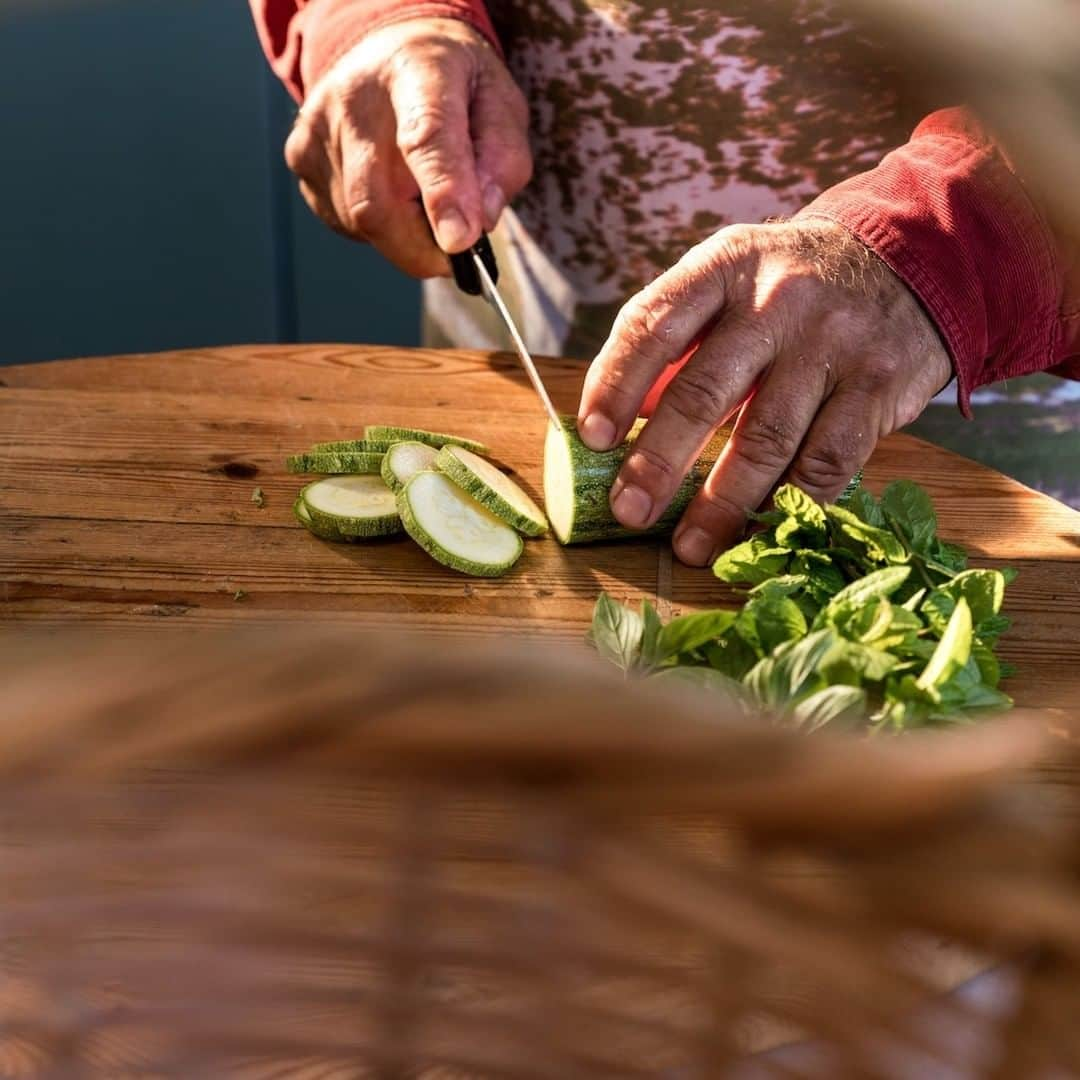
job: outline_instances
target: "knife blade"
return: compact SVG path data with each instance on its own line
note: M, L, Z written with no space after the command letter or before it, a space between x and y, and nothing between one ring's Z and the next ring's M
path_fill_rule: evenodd
M496 282L498 272L488 239L484 235L477 244L466 252L450 257L457 285L471 295L481 294L497 312L513 343L522 365L550 420L557 428L561 428L561 421L530 353L498 289Z

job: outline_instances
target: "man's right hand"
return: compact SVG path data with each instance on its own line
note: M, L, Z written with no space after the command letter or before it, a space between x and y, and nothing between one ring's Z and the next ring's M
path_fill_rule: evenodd
M310 91L285 148L286 163L300 179L301 192L312 211L336 232L371 243L400 269L416 277L446 276L450 271L446 254L464 250L495 225L504 207L531 178L532 160L527 140L528 106L502 61L481 34L465 23L451 19L413 19L374 31L336 62Z

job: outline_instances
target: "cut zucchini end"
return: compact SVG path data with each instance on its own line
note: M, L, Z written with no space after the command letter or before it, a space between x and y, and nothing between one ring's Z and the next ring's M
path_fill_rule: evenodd
M365 441L382 441L391 443L418 442L439 449L446 445L458 445L482 455L489 453L488 446L477 441L446 433L417 429L379 425L369 425L364 432Z
M545 441L543 473L543 486L546 514L552 529L560 543L567 544L572 536L575 517L575 479L569 440L570 436L566 429L564 420L564 427L556 428L553 423L548 425Z
M353 475L349 476L335 476L309 484L301 493L303 503L313 523L321 529L336 529L342 538L358 539L392 535L401 532L403 527L398 513L394 494L389 491L378 475Z
M425 470L414 474L397 497L397 506L403 526L416 543L434 559L447 567L472 576L498 577L508 572L523 552L524 544L517 532L478 503L441 472Z
M544 513L517 483L484 458L464 447L447 445L439 452L435 462L436 468L448 476L464 491L498 518L522 534L533 537L542 535L547 531L548 523Z
M382 462L381 475L387 486L396 494L403 490L404 486L417 472L432 468L440 452L429 445L413 441L393 444L388 450Z

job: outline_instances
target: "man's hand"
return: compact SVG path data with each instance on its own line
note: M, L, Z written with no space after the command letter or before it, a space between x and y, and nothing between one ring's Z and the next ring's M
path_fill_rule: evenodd
M311 210L333 229L356 239L369 241L399 268L417 277L447 275L450 267L444 254L465 250L478 239L482 229L493 229L505 205L530 179L532 161L527 140L527 105L504 65L482 36L468 25L453 19L414 19L375 31L342 57L311 90L286 145L286 159ZM434 226L438 247L427 222Z
M912 421L952 376L951 362L934 326L908 288L879 259L837 225L794 223L727 227L696 247L625 306L587 376L579 413L579 430L588 447L607 450L625 437L648 391L669 363L677 361L700 335L702 344L668 387L628 457L612 490L613 513L626 527L646 528L659 517L713 432L742 405L729 443L678 527L673 540L678 557L690 565L707 565L745 528L746 513L764 502L780 480L794 482L819 499L834 499L871 454L878 439Z

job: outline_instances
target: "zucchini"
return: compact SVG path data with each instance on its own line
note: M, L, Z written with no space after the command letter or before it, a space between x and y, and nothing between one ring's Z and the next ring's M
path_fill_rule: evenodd
M295 518L306 529L314 535L324 540L338 542L350 539L343 536L336 526L324 525L320 526L313 521L301 494L295 500L292 509Z
M380 477L371 475L332 476L310 484L303 489L301 497L309 516L316 527L324 531L336 530L342 539L368 538L391 535L402 531L402 524L398 514L394 494L387 489Z
M463 447L457 446L444 446L437 456L436 467L482 506L522 534L536 537L547 531L548 525L543 512L518 484L482 457Z
M487 454L490 450L482 443L472 440L448 434L417 429L376 425L365 427L364 439L368 441L396 443L401 442L418 442L439 449L446 445L454 445L461 446L478 454Z
M352 439L354 440L338 440L315 443L309 448L309 453L359 453L363 452L384 454L393 443L383 440Z
M405 531L435 560L448 567L473 576L496 577L506 573L520 557L524 546L519 534L479 504L463 491L448 477L439 472L426 470L414 474L397 497L397 506Z
M699 480L696 468L683 482L662 517L648 530L628 530L616 520L610 508L610 491L626 455L644 422L640 419L624 443L610 451L594 452L583 444L577 432L576 419L564 416L560 428L549 424L545 443L543 483L546 513L557 538L563 545L667 533L672 531L697 490Z
M364 452L309 452L288 457L286 461L287 468L290 473L358 474L379 474L384 455L380 453Z
M416 442L403 442L393 444L383 458L381 469L382 478L388 487L396 493L400 492L409 479L419 471L433 468L439 451L431 446Z

